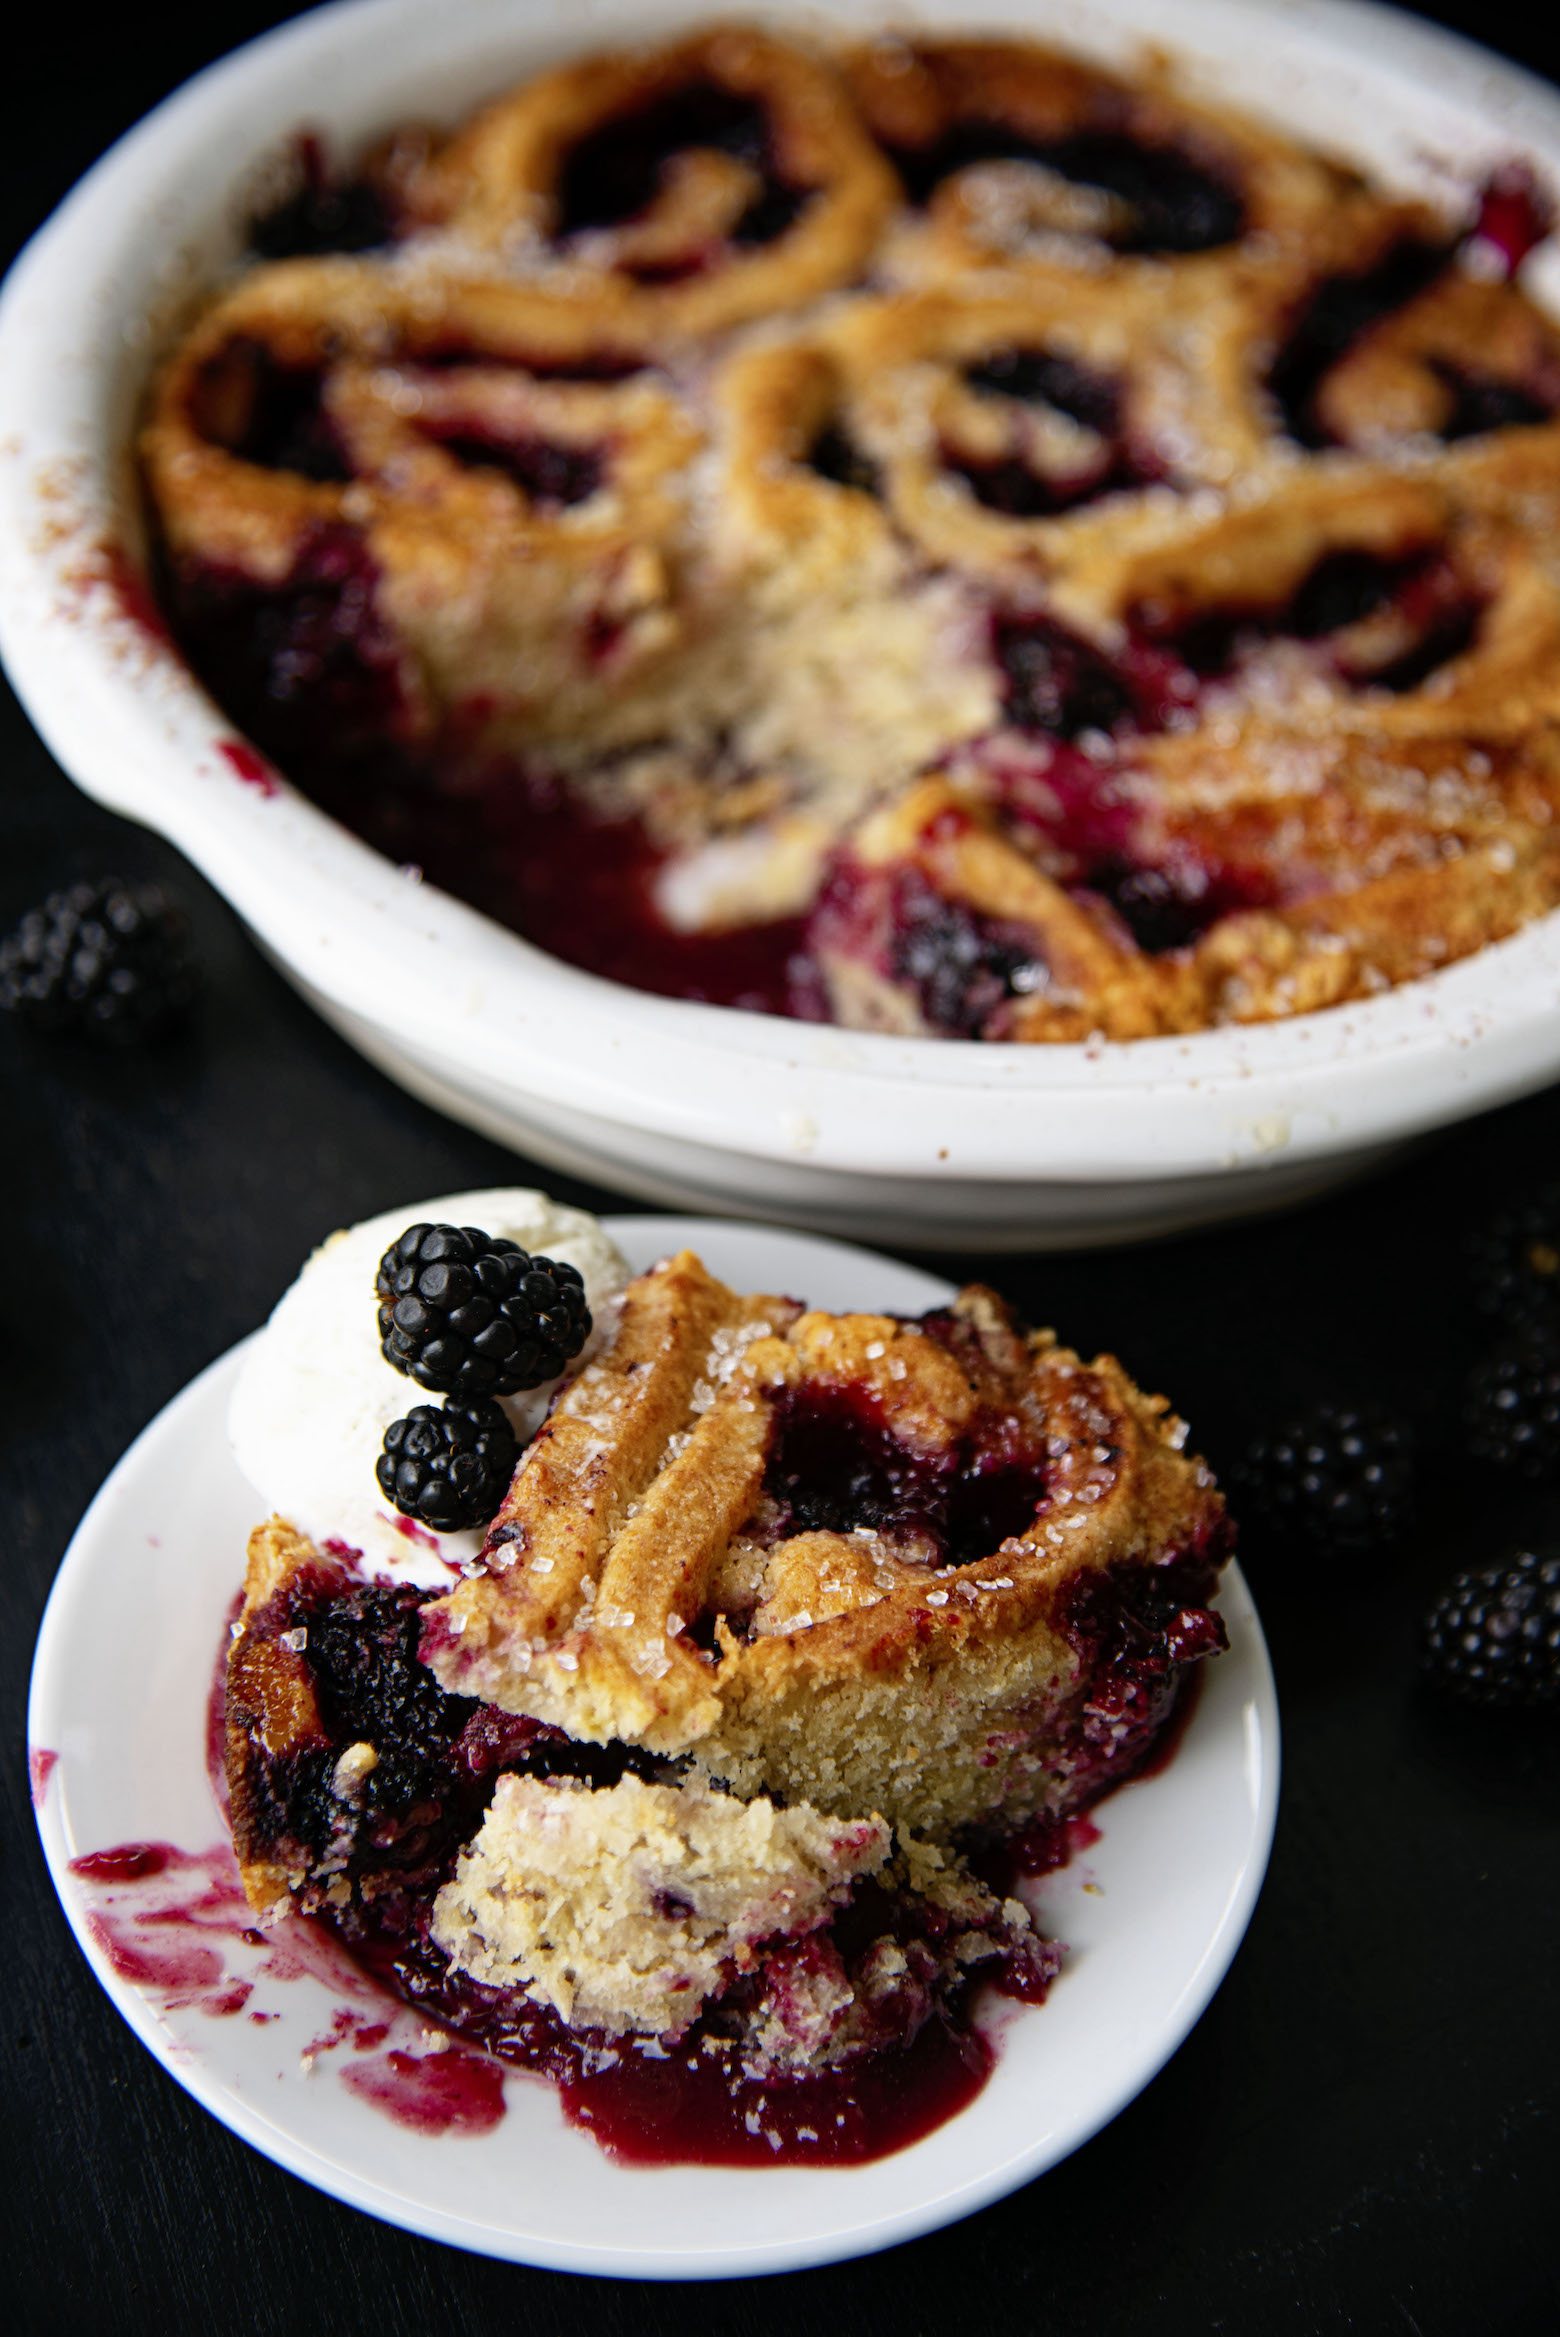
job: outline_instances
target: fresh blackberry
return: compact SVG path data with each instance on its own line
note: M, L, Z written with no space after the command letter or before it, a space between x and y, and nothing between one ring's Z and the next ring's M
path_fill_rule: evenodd
M1350 1408L1326 1403L1254 1441L1227 1475L1232 1507L1242 1521L1263 1527L1280 1543L1363 1553L1387 1547L1400 1537L1412 1512L1414 1492L1413 1442L1408 1425L1372 1407Z
M1509 1326L1560 1317L1560 1185L1550 1185L1521 1205L1497 1212L1475 1234L1469 1244L1475 1299L1481 1310Z
M497 1512L513 1474L519 1447L508 1419L498 1403L485 1397L441 1407L419 1406L387 1428L375 1472L382 1491L399 1511L440 1532L485 1526Z
M1460 1574L1436 1600L1424 1620L1423 1663L1429 1679L1464 1702L1495 1708L1532 1707L1560 1703L1560 1555L1524 1552L1505 1562Z
M1486 1356L1470 1374L1464 1407L1469 1450L1478 1458L1537 1480L1560 1475L1560 1328L1535 1324L1524 1334Z
M25 916L0 946L0 1007L40 1031L75 1031L108 1045L134 1044L171 1028L186 1015L199 990L200 972L189 946L187 921L181 909L155 885L131 886L112 876L57 892Z
M583 1346L592 1326L581 1275L572 1265L529 1254L509 1239L491 1237L481 1229L419 1223L408 1228L382 1256L376 1278L382 1351L387 1361L426 1388L468 1401L479 1396L508 1396L556 1378Z

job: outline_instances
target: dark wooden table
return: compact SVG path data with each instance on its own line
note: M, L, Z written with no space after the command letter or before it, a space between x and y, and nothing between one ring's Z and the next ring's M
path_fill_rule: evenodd
M8 699L0 716L0 928L56 883L108 868L173 880L189 902L213 982L199 1026L159 1054L121 1063L0 1034L0 1678L5 1702L0 2316L29 2331L413 2332L730 2329L877 2332L1404 2331L1453 2337L1559 2328L1560 1726L1485 1722L1442 1711L1416 1684L1416 1625L1425 1600L1448 1575L1531 1536L1560 1541L1560 1491L1514 1487L1461 1456L1458 1389L1484 1335L1467 1302L1461 1249L1480 1214L1557 1168L1560 1089L1465 1128L1364 1187L1271 1222L1143 1250L1014 1263L999 1274L1022 1308L1080 1345L1116 1348L1145 1383L1169 1389L1216 1463L1268 1419L1320 1396L1378 1397L1414 1415L1428 1462L1422 1526L1389 1560L1285 1565L1249 1535L1245 1554L1279 1672L1287 1766L1274 1863L1248 1939L1217 1999L1170 2066L1110 2128L1041 2182L962 2226L855 2266L718 2288L589 2283L470 2258L368 2221L273 2168L218 2127L146 2056L93 1983L57 1907L34 1837L22 1756L27 1675L38 1617L69 1534L104 1474L155 1410L266 1313L312 1244L335 1225L438 1191L532 1178L593 1207L621 1202L537 1171L409 1100L336 1040L262 961L234 917L172 851L76 794ZM286 11L234 0L219 10L30 12L4 153L6 249L19 242L109 141L191 70ZM1538 14L1464 1L1432 12L1552 71L1560 46Z

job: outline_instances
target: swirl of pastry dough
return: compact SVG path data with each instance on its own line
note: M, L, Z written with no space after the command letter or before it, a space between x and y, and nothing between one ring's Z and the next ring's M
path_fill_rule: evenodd
M1159 77L1133 83L1026 41L909 41L890 37L859 50L850 61L851 86L866 121L897 166L916 215L897 245L897 265L918 280L949 281L973 269L1109 271L1137 258L1180 267L1208 258L1264 258L1315 233L1337 201L1340 174L1257 124L1183 99Z
M886 508L923 557L996 582L1044 574L1070 619L1099 601L1123 553L1180 526L1182 499L1199 488L1220 487L1265 460L1268 440L1246 391L1243 329L1237 305L1211 294L1194 325L1195 361L1189 363L1185 329L1155 292L1076 282L972 293L930 292L857 303L835 326L834 341L846 382L841 421L878 474Z
M1530 543L1442 483L1350 468L1304 479L1124 567L1112 647L1063 634L1051 615L1011 611L995 625L995 649L1007 669L1006 727L862 822L842 844L809 929L837 1019L859 1027L991 1039L1126 1039L1311 1010L1412 978L1506 935L1560 900L1560 592Z
M419 200L422 214L474 250L522 269L552 271L584 290L610 282L663 331L691 335L715 333L756 316L796 306L859 275L897 195L895 177L871 142L833 69L800 49L749 28L721 27L661 49L598 55L541 75L485 111L431 162Z
M335 702L344 662L366 651L395 675L395 732L411 741L461 723L469 740L526 740L566 733L581 711L641 683L684 635L680 551L685 475L703 437L614 306L587 309L540 291L504 301L495 320L480 285L406 286L358 262L290 262L253 275L208 313L162 374L141 443L144 467L160 516L176 607L196 638L214 622L226 640L239 606L272 600L273 622L250 626L251 657L268 665L228 680L263 744L290 739L314 701ZM289 631L303 620L330 633L329 649L302 653ZM318 608L350 568L352 608Z
M1108 1356L1087 1365L1044 1332L1023 1334L995 1294L975 1287L929 1318L804 1312L794 1300L732 1292L685 1250L630 1284L613 1348L573 1382L523 1459L474 1577L425 1610L422 1655L444 1685L597 1741L615 1738L692 1760L741 1795L777 1791L834 1812L870 1808L943 1841L959 1825L1015 1821L1054 1792L1044 1756L1076 1719L1079 1593L1109 1590L1113 1568L1185 1567L1164 1615L1208 1595L1229 1542L1222 1501L1205 1466L1180 1450L1186 1432ZM1217 1627L1200 1611L1185 1648Z
M1329 266L1316 256L1265 287L1253 303L1251 347L1265 355L1263 390L1272 422L1306 448L1342 447L1368 456L1435 455L1448 474L1478 474L1496 494L1560 480L1560 327L1526 296L1510 270L1476 232L1458 240L1443 219L1418 206L1359 197L1351 206L1355 225L1344 264Z

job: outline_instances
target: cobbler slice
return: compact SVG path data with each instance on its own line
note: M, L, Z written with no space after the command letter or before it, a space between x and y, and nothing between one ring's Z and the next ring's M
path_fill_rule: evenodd
M1180 1450L1185 1429L1107 1356L1087 1365L1044 1332L1023 1333L995 1294L976 1286L924 1319L802 1311L793 1300L733 1293L685 1251L629 1285L615 1344L571 1383L523 1460L473 1576L424 1614L422 1654L443 1685L599 1743L621 1742L680 1759L745 1795L767 1790L846 1816L872 1810L937 1842L1059 1811L1105 1782L1098 1762L1129 1764L1164 1718L1177 1664L1222 1642L1206 1604L1228 1545L1223 1503L1205 1466ZM1108 1677L1119 1688L1110 1751L1094 1726Z
M806 1312L796 1299L731 1291L685 1249L628 1285L611 1342L564 1384L465 1576L447 1592L369 1576L341 1544L318 1550L279 1518L256 1528L227 1668L227 1771L238 1863L256 1912L319 1914L412 2003L513 2060L580 2084L638 2085L669 2057L714 2095L719 2132L751 2138L761 2092L780 2084L801 2123L826 2079L856 2106L828 2113L871 2156L893 2121L861 2104L912 2053L937 2062L922 2108L978 2081L984 2048L968 2022L974 1983L1041 2001L1061 1962L1010 1883L1053 1862L1059 1826L1140 1765L1169 1723L1190 1669L1225 1642L1209 1602L1229 1541L1223 1502L1163 1401L1140 1394L1110 1357L1088 1365L977 1287L921 1318Z
M321 1913L410 1999L517 2060L554 2069L688 2048L696 2068L726 2072L728 2108L749 2088L876 2068L933 2028L965 2043L975 1980L1039 2001L1061 1961L1008 1888L1015 1873L1049 1863L1058 1826L1140 1765L1169 1723L1190 1669L1225 1642L1209 1601L1230 1541L1222 1501L1179 1422L1105 1356L1088 1365L977 1286L922 1318L812 1312L784 1296L737 1294L684 1251L630 1283L611 1344L567 1383L528 1449L473 1568L447 1594L365 1578L347 1553L320 1552L275 1518L256 1532L227 1671L227 1759L236 1849L255 1909Z

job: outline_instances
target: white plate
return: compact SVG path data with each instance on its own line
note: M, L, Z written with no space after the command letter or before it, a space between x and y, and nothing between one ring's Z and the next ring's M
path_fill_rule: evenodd
M619 2166L567 2122L549 2085L509 2073L502 2120L483 2133L454 2128L435 2139L393 2121L358 2090L392 2048L426 2058L430 2041L403 2010L389 2038L364 2032L391 2016L362 1992L346 2003L324 1957L288 1959L249 1941L222 1884L221 1829L202 1758L208 1689L258 1501L230 1458L223 1424L242 1345L211 1366L153 1421L106 1481L75 1534L46 1610L35 1658L29 1724L40 1832L55 1884L81 1947L113 2002L164 2067L221 2122L285 2168L355 2207L439 2240L535 2265L601 2274L678 2278L764 2273L852 2258L952 2222L1034 2178L1095 2133L1156 2074L1209 2002L1245 1930L1269 1856L1278 1781L1277 1705L1263 1638L1245 1583L1232 1566L1220 1594L1231 1650L1212 1665L1182 1746L1163 1773L1123 1789L1096 1813L1103 1839L1037 1891L1045 1925L1072 1949L1045 2007L1003 2007L997 2065L981 2094L950 2123L885 2161L824 2169ZM949 1295L941 1280L862 1250L764 1228L667 1217L607 1220L636 1269L685 1241L738 1285L788 1290L827 1307L919 1311ZM165 1982L129 1980L104 1943L127 1901L71 1871L72 1859L128 1842L154 1840L213 1855L209 1863L128 1887L143 1903L139 1951L164 1957ZM174 1898L186 1909L158 1927L156 1904Z

